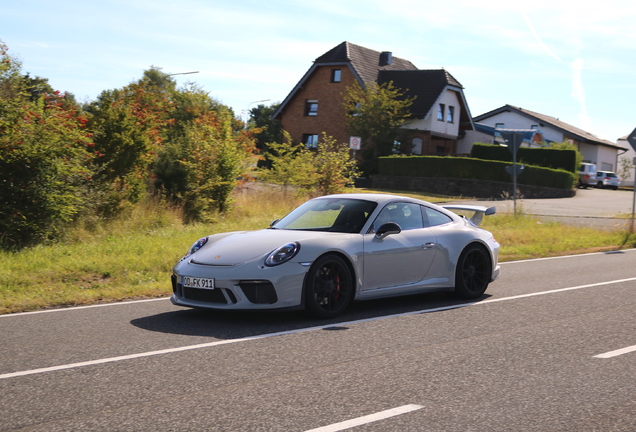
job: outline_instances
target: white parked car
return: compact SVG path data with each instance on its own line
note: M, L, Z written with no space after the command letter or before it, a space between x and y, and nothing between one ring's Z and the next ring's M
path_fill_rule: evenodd
M620 185L620 179L616 173L607 171L597 171L596 178L596 187L601 188L610 188L616 190Z
M579 179L577 185L579 187L587 188L589 186L596 186L597 182L596 181L596 165L589 163L582 163L579 169L578 175Z
M490 232L477 228L483 216L495 213L495 207L465 206L441 207L427 202L402 196L379 194L342 194L316 198L303 204L267 229L216 234L197 240L174 268L172 279L173 293L171 300L175 305L226 310L252 310L305 308L319 318L329 318L342 313L352 301L378 298L438 290L449 290L461 298L473 299L482 296L489 284L499 276L498 254L500 246ZM454 213L449 209L469 211L474 214L470 219Z

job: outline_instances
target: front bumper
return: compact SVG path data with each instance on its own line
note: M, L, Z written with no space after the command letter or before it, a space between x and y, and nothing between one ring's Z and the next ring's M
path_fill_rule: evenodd
M284 309L302 306L302 290L307 267L296 263L287 263L273 268L242 265L238 266L205 266L185 262L178 264L175 268L171 279L173 291L171 302L179 306L225 310L253 310ZM214 278L214 289L184 287L181 282L184 276Z

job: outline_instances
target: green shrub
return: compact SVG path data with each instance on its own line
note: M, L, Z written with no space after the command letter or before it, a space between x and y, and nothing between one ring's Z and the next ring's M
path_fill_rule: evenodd
M523 164L539 166L544 168L561 169L574 173L578 170L577 157L577 151L573 149L549 148L536 148L520 147L517 152L517 162ZM512 162L512 154L507 147L479 143L475 143L471 150L471 157L478 159Z
M392 156L380 158L380 175L449 178L461 178L487 181L512 182L512 176L508 174L505 167L512 164L506 162L468 158L424 156L413 156L407 157ZM565 170L558 170L529 165L525 165L523 173L517 177L517 182L523 184L564 189L572 189L575 179L574 174Z

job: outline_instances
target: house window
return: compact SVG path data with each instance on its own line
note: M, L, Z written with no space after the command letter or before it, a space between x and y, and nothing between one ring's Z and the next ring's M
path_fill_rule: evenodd
M414 139L413 137L411 150L412 154L421 155L422 153L422 144L423 142L421 138L417 137L415 138Z
M504 123L496 123L495 126L496 129L503 129L504 127Z
M453 106L449 106L448 108L447 117L447 122L450 123L454 123L454 108Z
M306 146L308 148L317 148L318 144L318 134L303 134L302 141Z
M531 129L534 130L538 130L538 125L534 124L535 125L531 125Z
M445 105L443 104L439 104L438 109L437 121L444 121Z
M317 116L318 108L318 100L307 100L305 106L305 116Z
M332 70L331 81L333 83L339 83L341 80L341 70L339 69L334 69Z

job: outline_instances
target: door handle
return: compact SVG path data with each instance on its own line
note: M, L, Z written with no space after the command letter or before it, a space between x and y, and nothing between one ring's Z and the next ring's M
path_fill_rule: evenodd
M422 245L423 250L424 249L430 249L435 247L435 243L429 242Z

